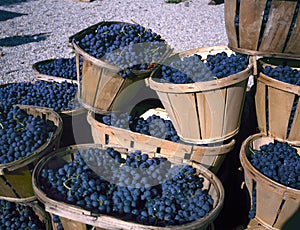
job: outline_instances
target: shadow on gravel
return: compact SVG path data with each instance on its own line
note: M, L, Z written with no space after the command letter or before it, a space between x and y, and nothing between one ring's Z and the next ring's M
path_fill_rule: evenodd
M41 41L46 40L49 35L48 33L43 33L39 34L31 35L15 36L11 37L3 38L0 39L0 46L2 46L11 47L25 44L34 42L38 42Z
M14 5L15 4L23 3L33 1L31 0L0 0L0 6Z
M13 12L2 10L0 10L0 21L5 21L13 18L18 17L25 15L27 15L29 14L25 14Z

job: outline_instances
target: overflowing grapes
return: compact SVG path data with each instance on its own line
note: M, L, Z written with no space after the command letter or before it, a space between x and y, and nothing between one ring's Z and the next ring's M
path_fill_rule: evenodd
M171 121L160 117L156 115L152 115L146 119L142 117L138 117L132 116L127 113L121 113L119 114L115 113L111 113L103 116L96 116L95 119L107 125L116 127L133 131L139 133L175 142L179 142L180 140L178 135Z
M205 63L202 59L201 55L196 54L189 56L183 58L183 59L172 61L166 61L166 64L162 65L161 72L160 82L165 83L184 84L189 83L209 81L216 79L223 78L232 75L241 71L247 68L249 61L247 55L238 54L234 54L228 55L225 51L212 55L208 55Z
M76 60L75 56L71 58L59 58L49 62L43 63L41 63L36 67L39 73L46 75L52 76L59 77L72 80L77 80ZM80 65L79 63L80 69L80 74L82 71L82 59L80 59Z
M38 81L32 82L23 82L10 84L0 87L0 106L5 111L3 112L8 112L13 105L17 104L37 106L51 108L57 112L72 110L81 107L76 99L76 95L78 87L76 84L72 84L65 81L61 83L56 82Z
M274 143L265 144L261 146L259 150L251 150L253 154L249 154L249 159L252 165L259 171L266 176L279 183L286 186L297 189L300 189L300 157L298 153L297 154L297 149L284 142L275 141Z
M36 117L29 115L24 111L19 108L16 106L6 113L0 109L0 164L4 164L18 160L25 157L30 154L41 146L49 140L57 128L53 122L49 120L44 120L38 116Z
M138 77L131 70L144 70L151 69L154 62L157 62L163 58L167 51L167 46L165 40L161 38L161 36L149 29L145 28L139 24L119 23L113 23L109 25L101 24L94 30L87 34L81 39L74 42L84 50L84 51L93 56L106 62L114 65L118 67L120 76L124 77Z
M213 209L213 199L203 187L204 177L197 175L196 169L188 165L180 165L172 166L171 162L163 157L156 157L150 158L148 154L142 152L137 150L129 153L125 156L115 149L111 148L104 149L92 148L85 150L77 150L73 161L61 166L56 170L43 168L41 171L40 182L41 189L46 192L49 197L66 203L73 204L97 214L107 214L124 220L131 221L147 225L163 226L172 225L179 225L191 222L199 219L203 217Z
M23 229L38 230L42 230L46 229L46 224L41 221L37 215L33 210L31 207L13 202L2 200L0 200L0 217L1 215L0 222L0 229L7 229L16 230Z

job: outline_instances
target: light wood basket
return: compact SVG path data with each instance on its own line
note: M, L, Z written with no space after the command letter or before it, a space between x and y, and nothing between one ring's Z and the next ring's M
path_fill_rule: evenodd
M241 117L246 93L248 80L253 71L253 64L249 62L250 63L246 69L238 73L225 78L208 81L184 84L161 83L155 79L161 75L161 69L157 68L151 75L149 81L149 87L156 91L174 126L180 138L185 142L197 144L203 144L221 142L231 138L239 132ZM235 53L225 46L199 48L181 52L177 54L181 58L195 54L200 54L205 62L206 55L219 53L223 51L229 54Z
M233 50L240 53L269 57L293 58L300 59L300 47L298 38L300 30L299 23L300 25L300 12L298 12L296 21L289 39L288 36L297 3L297 1L289 0L273 0L271 6L269 13L268 20L265 27L264 32L260 35L263 22L263 13L266 6L267 0L255 1L257 0L240 0L239 6L237 0L226 0L224 4L225 20L225 27L229 43L228 46ZM238 13L239 15L239 24L237 30L235 23L235 18Z
M299 101L300 91L300 86L297 86L279 81L264 74L259 70L258 72L257 85L255 96L256 113L257 115L258 127L260 131L279 140L287 142L296 145L300 145L300 102L297 106L294 115L293 121L290 125L289 122L294 102L295 99ZM290 61L279 59L276 60L272 59L271 60L263 58L258 60L258 69L259 69L268 65L275 67L281 63L291 64L291 68L295 63L295 61Z
M0 196L10 198L23 200L21 199L27 199L31 200L35 198L32 185L32 176L31 172L36 164L40 159L59 147L60 138L62 133L62 119L57 113L50 109L41 107L29 106L21 105L17 105L24 111L28 114L48 120L53 121L57 128L49 140L33 152L26 156L18 160L4 164L0 164Z
M240 159L244 172L245 182L252 201L252 192L255 182L256 184L256 213L255 220L267 229L297 229L295 226L299 227L300 221L299 217L300 213L300 190L294 189L280 184L265 176L254 167L247 158L252 153L250 148L256 150L262 145L274 142L274 138L265 135L260 133L248 137L243 143L240 152ZM293 216L297 216L296 220L291 220ZM285 226L289 226L289 228L283 228ZM294 226L294 228L290 228L290 227Z
M79 80L79 61L81 57L83 61L82 68L82 80L79 85L79 91L78 98L81 104L87 109L97 113L103 114L112 111L118 111L123 105L124 101L122 101L123 97L127 98L126 103L132 98L140 92L148 90L145 84L144 79L149 77L151 72L155 69L155 67L145 70L132 70L131 72L136 77L124 78L118 74L119 68L116 66L108 63L103 60L96 58L86 52L79 46L75 43L87 34L92 33L96 30L99 25L108 25L121 23L132 24L126 22L104 21L87 28L77 33L68 39L72 41L72 45L76 53L77 77ZM165 56L168 56L171 51L171 49L165 41L166 48L166 52L163 56L161 61L164 60ZM121 102L117 100L121 98Z
M82 229L86 229L86 224L97 227L96 229L154 229L158 230L171 229L189 229L207 229L220 212L223 206L224 198L224 189L219 179L211 172L199 164L188 160L184 163L193 166L197 170L197 174L202 176L204 178L203 189L208 189L208 192L212 197L214 201L213 208L207 215L200 219L190 223L182 225L161 227L138 224L133 222L124 221L111 216L93 213L90 211L85 210L77 206L54 200L48 197L46 193L40 189L40 175L43 168L52 169L56 170L62 165L73 160L74 159L76 150L81 150L98 147L97 148L105 149L110 146L107 146L92 144L83 144L79 145L75 145L59 149L53 152L48 156L42 159L34 169L32 180L33 180L34 191L37 197L45 206L47 212L57 215L61 218L61 221L65 230ZM152 153L148 152L149 157L166 157L174 164L178 164L176 157L170 157L154 152ZM115 149L126 155L130 152L122 147L118 147L114 146Z
M88 123L90 124L94 143L105 145L117 145L129 149L142 149L146 151L161 153L167 156L175 156L182 161L189 160L197 162L214 173L217 173L225 158L233 149L235 145L235 141L233 138L229 143L219 144L211 144L206 146L194 145L187 143L179 143L166 140L120 128L109 126L100 122L95 119L95 115L89 110L87 117Z

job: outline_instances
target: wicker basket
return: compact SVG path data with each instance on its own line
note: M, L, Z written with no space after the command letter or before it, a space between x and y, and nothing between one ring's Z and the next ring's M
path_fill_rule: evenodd
M18 105L21 109L25 111L29 114L34 116L38 116L53 122L57 127L56 131L54 132L49 140L33 152L27 156L18 160L5 164L0 164L0 196L6 197L17 198L27 198L31 199L34 198L34 194L32 186L32 177L31 172L36 164L40 159L59 147L59 143L62 131L62 122L61 118L57 113L52 110L46 108L22 105Z
M91 112L88 112L87 118L89 125L90 123L94 143L105 145L115 145L122 146L128 149L141 149L152 152L157 152L169 156L175 156L184 160L189 160L197 162L214 173L217 173L227 154L231 152L235 145L235 140L233 139L228 143L220 145L216 144L206 145L208 146L193 145L186 143L178 143L135 132L128 130L107 125L100 122L95 119L95 115Z
M224 197L224 192L222 184L214 174L197 163L186 160L185 164L191 164L204 179L204 188L207 188L214 201L213 209L204 217L196 221L184 225L168 227L163 227L149 226L126 221L120 220L111 216L106 215L94 214L77 206L71 205L51 199L40 189L40 174L43 168L51 168L55 170L59 166L59 162L63 164L72 160L77 149L88 149L92 147L106 148L101 145L89 144L85 144L83 145L79 145L71 146L57 150L47 157L41 160L34 171L33 178L34 190L36 195L41 202L45 204L46 209L49 213L57 215L63 218L62 220L66 219L69 221L62 221L63 224L67 222L70 224L64 225L65 230L78 229L85 229L87 224L93 226L105 229L206 229L218 215L223 205ZM149 156L157 157L162 156L166 157L166 156L156 153L149 153ZM128 151L123 148L119 148L118 150L127 155ZM171 162L178 163L175 157L171 158L167 157Z
M268 0L257 1L255 0L226 0L224 5L225 11L225 26L230 48L235 51L240 53L244 53L252 55L258 55L267 57L270 56L286 58L300 58L300 47L298 37L300 27L298 26L300 22L299 12L295 15L295 10L297 6L297 1L291 0L281 1L283 0L274 0L267 4L271 4L268 16L268 20L265 22L266 17L264 13ZM237 17L239 17L239 21L237 23Z
M247 158L252 153L250 149L258 149L262 145L274 142L274 139L261 133L260 134L256 134L249 137L243 142L240 152L240 158L244 173L246 185L250 195L251 196L254 185L256 182L256 214L255 219L262 225L270 229L285 229L283 226L290 226L286 229L298 229L300 223L299 219L300 211L300 190L294 189L280 184L265 176L256 169L252 165ZM292 221L293 216L299 217Z
M292 110L295 102L299 101L300 91L300 86L297 86L282 82L278 80L271 78L259 71L257 81L257 86L255 98L256 109L258 125L260 131L279 140L287 142L296 145L300 145L300 134L299 130L300 122L300 103L298 103L294 114L293 122L289 122L292 115ZM275 66L284 63L290 66L297 64L299 67L299 62L276 59L277 60L263 58L258 60L259 69L267 65Z
M79 91L78 98L81 104L87 109L97 113L106 113L110 111L116 111L121 109L120 106L123 107L127 103L139 93L148 90L145 84L144 79L150 76L150 74L154 68L146 70L132 70L131 72L136 77L124 78L118 74L119 68L100 59L94 57L84 51L81 47L77 45L75 41L78 41L86 35L95 31L99 25L110 25L122 22L108 22L104 21L89 27L77 33L68 39L72 39L72 44L76 54L77 62L77 75L79 71L79 60L81 57L83 61L82 70L82 80L79 86ZM169 54L170 50L167 44L165 42L166 50L165 57ZM127 98L124 102L123 98ZM121 102L117 100L121 98Z
M149 82L150 87L156 91L176 130L181 139L186 142L198 144L202 144L220 142L231 138L238 133L240 127L240 123L248 81L253 69L253 64L249 64L246 69L238 73L225 78L202 82L183 84L161 83L155 79L161 74L160 67L152 73ZM209 47L190 50L179 53L180 58L196 54L200 54L204 61L208 54L216 54L223 51L229 54L234 53L225 46L217 46L215 47Z

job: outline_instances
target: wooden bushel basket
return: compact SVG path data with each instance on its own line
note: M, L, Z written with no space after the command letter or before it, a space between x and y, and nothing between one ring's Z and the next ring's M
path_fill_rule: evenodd
M32 209L33 211L37 216L44 225L45 223L45 230L51 230L53 229L51 225L51 218L50 216L45 210L42 206L36 199L36 197L34 200L29 198L20 199L0 196L0 200L3 200L18 204L23 205L27 207Z
M256 150L262 145L275 142L273 138L261 134L256 134L249 137L243 142L240 152L240 159L244 172L245 182L251 198L252 200L252 192L255 182L256 184L256 213L255 220L268 229L298 229L300 222L299 216L300 214L300 190L295 189L288 187L276 182L260 173L250 162L247 158L252 153L250 148Z
M77 74L78 82L80 82L78 98L80 102L85 108L94 112L103 114L112 111L116 111L120 109L120 106L124 106L122 99L127 98L125 104L139 92L143 92L144 90L148 90L143 79L149 77L154 67L146 70L131 70L131 72L134 77L124 78L118 74L119 69L116 65L110 64L100 59L94 57L84 51L81 47L77 45L75 41L78 41L86 35L95 31L99 25L110 25L124 22L109 22L103 21L77 33L69 38L72 42L72 45L75 50L76 56ZM82 81L79 81L79 61L81 57L83 61L82 68ZM166 49L166 53L162 56L167 56L171 51L165 41ZM122 97L121 102L117 100ZM166 57L162 57L163 60Z
M156 91L174 126L180 138L184 141L190 143L201 144L221 142L232 137L239 132L241 118L247 86L248 80L253 70L253 64L249 64L246 69L238 73L225 78L208 81L184 84L161 83L156 79L160 74L160 67L152 73L149 82L150 88ZM204 60L208 54L216 54L224 51L229 54L233 53L229 48L221 46L213 47L201 48L185 51L178 53L180 57L190 56L194 54L200 54Z
M224 9L225 7L225 26L230 48L235 51L240 53L244 53L252 55L270 56L286 58L300 58L300 45L299 41L300 23L300 11L296 14L295 10L297 6L297 0L272 0L268 16L268 20L264 24L264 12L267 4L267 0L263 0L259 1L255 0L225 0ZM236 18L239 17L239 21L237 26Z
M218 178L214 174L197 163L190 161L186 161L185 163L190 165L197 169L197 174L204 178L204 189L208 189L208 192L212 197L214 201L213 208L207 215L200 219L187 224L182 225L161 227L155 226L144 225L128 221L124 221L108 215L92 213L77 206L54 200L48 197L46 193L40 189L40 175L43 168L49 169L50 168L56 170L61 165L71 161L74 159L76 150L78 149L82 150L92 148L90 147L105 148L101 145L91 144L84 144L80 145L76 145L63 148L51 153L52 154L42 159L35 168L33 174L33 184L35 193L38 199L45 205L46 211L52 214L57 215L61 218L62 223L65 230L82 229L86 229L86 224L94 226L98 229L158 229L164 230L165 229L171 230L172 229L201 229L205 230L213 221L217 217L223 206L224 198L224 190L222 185ZM157 153L148 153L150 157L161 157L159 156L167 157L173 164L177 164L176 157L170 158L164 155ZM114 147L117 150L124 154L128 154L127 149Z
M293 106L295 106L294 102L299 101L300 91L300 86L293 85L279 81L268 76L259 71L257 81L257 87L255 97L256 111L257 115L258 127L260 131L279 140L287 142L296 145L300 145L300 103L296 104L297 106L294 112L294 117L292 122L290 122ZM269 64L267 59L258 60L259 66L264 66ZM282 60L277 59L278 65ZM295 62L286 62L288 63L295 64Z
M18 105L21 109L25 111L29 114L34 116L38 116L48 120L53 121L57 128L49 140L33 152L25 157L15 161L4 164L0 164L0 196L10 198L21 199L34 199L34 194L32 186L32 177L31 172L36 164L40 159L59 147L59 143L62 131L62 121L60 116L55 112L53 110L41 107Z
M98 144L107 145L107 144L121 146L128 149L141 149L152 152L157 152L167 156L175 156L183 161L188 160L194 161L200 163L203 167L207 168L214 173L217 173L225 158L227 153L229 153L235 147L235 140L233 139L228 143L221 145L212 144L207 146L193 145L186 143L178 143L139 133L128 130L106 125L96 120L94 114L89 111L87 117L88 123L90 124L94 143Z

